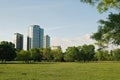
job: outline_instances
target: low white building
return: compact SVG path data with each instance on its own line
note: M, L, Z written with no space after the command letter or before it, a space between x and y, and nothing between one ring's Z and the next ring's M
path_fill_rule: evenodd
M57 49L61 49L61 46L51 46L51 48L52 50Z

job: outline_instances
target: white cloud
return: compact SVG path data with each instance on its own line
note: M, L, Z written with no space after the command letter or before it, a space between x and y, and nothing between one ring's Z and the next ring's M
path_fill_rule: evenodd
M63 51L65 51L66 48L70 46L80 46L84 44L93 44L96 42L90 38L90 34L86 34L86 35L80 37L72 38L51 38L51 46L61 46Z

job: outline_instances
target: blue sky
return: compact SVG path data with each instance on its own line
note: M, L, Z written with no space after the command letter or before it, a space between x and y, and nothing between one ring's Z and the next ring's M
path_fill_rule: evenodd
M33 24L37 24L44 28L46 34L50 35L52 39L51 41L51 45L63 45L58 42L58 40L62 39L61 41L61 43L64 43L64 41L62 42L63 39L68 40L74 39L77 38L82 38L85 34L85 36L97 31L97 27L98 25L97 21L100 19L105 19L107 16L109 12L104 12L106 13L100 14L98 13L95 7L85 4L81 3L80 0L0 0L0 40L5 40L12 41L12 37L15 32L18 32L25 35L23 36L25 37L27 36L28 26ZM69 44L72 44L72 42L67 44L69 47ZM78 43L73 43L73 45L76 45ZM87 42L86 43L87 45Z

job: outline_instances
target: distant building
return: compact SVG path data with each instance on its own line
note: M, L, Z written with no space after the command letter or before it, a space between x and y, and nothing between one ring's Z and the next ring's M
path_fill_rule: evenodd
M61 49L61 46L52 46L51 48L52 50L57 49Z
M47 35L44 36L43 44L43 48L50 48L50 37Z
M31 43L29 42L31 42L29 37L27 35L27 50L31 49L30 48Z
M23 49L23 35L19 33L14 33L14 37L13 42L15 44L15 48L21 50Z
M43 48L43 43L44 33L44 29L40 28L40 48Z
M40 28L40 26L38 25L31 25L28 30L27 44L27 50L31 49L32 48L43 48L43 41L44 29Z

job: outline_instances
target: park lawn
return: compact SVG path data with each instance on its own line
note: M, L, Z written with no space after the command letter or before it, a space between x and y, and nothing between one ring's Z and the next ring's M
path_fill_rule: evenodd
M0 64L0 80L120 80L120 63L118 62L101 62L97 63L47 63L31 64Z

